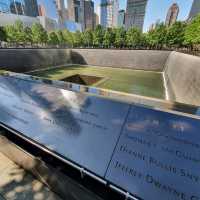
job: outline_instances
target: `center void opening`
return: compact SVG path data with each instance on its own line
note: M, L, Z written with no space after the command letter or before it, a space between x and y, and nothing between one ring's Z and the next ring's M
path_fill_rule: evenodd
M63 79L60 80L62 81L69 82L78 84L82 85L86 85L87 86L92 85L96 83L102 79L103 78L99 77L86 75L75 74L77 75L74 75L67 77Z

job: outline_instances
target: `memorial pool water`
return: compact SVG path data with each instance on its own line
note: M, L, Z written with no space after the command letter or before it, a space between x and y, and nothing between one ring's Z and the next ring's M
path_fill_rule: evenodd
M137 70L116 68L106 67L100 67L86 66L74 65L72 66L68 66L34 72L30 74L34 75L54 80L59 80L73 82L81 84L84 84L101 88L106 89L122 92L140 95L150 97L165 99L165 90L163 76L162 72L157 72Z

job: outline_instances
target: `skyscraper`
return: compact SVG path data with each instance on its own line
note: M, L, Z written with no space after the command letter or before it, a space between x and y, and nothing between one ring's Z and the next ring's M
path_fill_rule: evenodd
M39 16L46 16L46 10L44 6L45 5L40 4L42 5L38 5L38 8Z
M190 13L188 18L189 20L193 19L196 15L200 14L200 0L193 0L192 9L191 7Z
M23 6L22 2L18 1L12 1L10 4L10 12L13 14L22 15L26 14L24 12L24 4Z
M33 17L37 17L39 15L38 11L38 7L37 0L0 0L0 12L6 13L10 13L20 15L24 15Z
M98 24L99 26L99 18L98 14L94 13L94 29Z
M168 11L165 23L167 26L170 26L176 22L179 12L179 7L177 3L173 3L175 4L172 4Z
M58 18L58 16L57 5L56 0L38 0L39 4L38 9L39 16L42 16L40 15L50 18Z
M104 27L115 27L117 26L118 18L118 11L119 5L118 0L101 0L100 9L100 16L101 14L100 20L100 24Z
M24 0L25 6L25 10L24 8L25 12L25 15L33 17L35 17L39 16L38 7L38 5L37 0Z
M118 27L124 27L125 23L125 10L119 10L118 15Z
M149 0L127 0L127 4L125 20L125 25L126 29L129 29L131 27L135 27L141 30L143 30L144 20L145 15L146 11L147 1Z
M94 29L94 26L95 22L93 21L95 20L94 16L95 18L94 13L94 2L91 0L84 0L84 15L85 29Z
M59 23L62 27L64 25L65 17L65 7L64 0L55 0L56 7L58 18Z
M81 24L83 29L84 29L85 26L84 21L84 0L67 0L68 8L68 17L70 21L73 21Z

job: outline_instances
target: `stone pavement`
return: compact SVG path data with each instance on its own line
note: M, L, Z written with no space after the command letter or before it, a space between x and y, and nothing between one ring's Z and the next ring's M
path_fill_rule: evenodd
M5 156L1 153L0 154L0 200L61 200L61 198L51 191L44 185L39 181L35 179L32 175L27 172L10 160Z

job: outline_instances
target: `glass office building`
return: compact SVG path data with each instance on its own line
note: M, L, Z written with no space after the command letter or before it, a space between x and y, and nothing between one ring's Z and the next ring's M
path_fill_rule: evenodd
M143 28L144 20L146 12L146 8L148 0L127 0L127 5L125 19L125 25L126 29L129 29L131 27L135 27L141 30L142 32Z
M119 5L118 0L101 0L100 9L100 22L103 27L115 27L117 26L118 16L118 11Z
M8 13L20 15L24 15L28 16L35 17L39 15L38 11L38 7L37 0L0 0L0 12L4 13Z
M38 5L37 0L24 0L25 6L25 14L28 16L35 17L39 16Z
M199 14L200 14L200 0L194 0L192 6L191 10L190 11L189 18L187 19L191 20L196 16Z
M0 0L0 12L5 13L9 13L10 11L10 0Z

